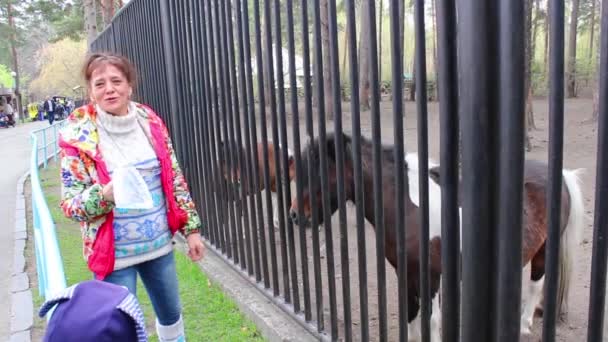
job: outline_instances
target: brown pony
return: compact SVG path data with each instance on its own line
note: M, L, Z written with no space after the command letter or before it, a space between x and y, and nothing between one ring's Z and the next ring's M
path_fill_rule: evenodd
M278 186L282 180L282 175L276 175L276 163L280 163L280 155L276 157L273 142L268 141L267 146L269 166L269 189L272 194L273 210L274 216L273 220L276 227L279 225L278 220L279 211L277 209L277 203L276 192ZM220 153L220 163L224 172L224 179L230 185L230 175L231 173L238 186L243 186L246 195L250 195L248 183L245 172L241 172L235 157L232 164L236 164L232 169L229 167L231 163L227 162L226 158L222 158ZM225 152L232 156L237 156L240 160L241 167L243 167L247 161L251 162L251 166L255 165L251 159L248 159L248 154L243 146L239 146L233 141L229 141L229 143L221 142L219 147L222 149L226 148ZM257 163L258 185L257 192L265 191L264 172L264 144L258 141L256 153ZM289 182L295 178L295 166L294 157L292 151L288 149L288 170ZM279 143L279 152L283 148ZM233 197L229 193L229 198Z
M382 166L382 180L385 235L385 257L393 267L397 269L396 223L397 215L403 215L406 223L406 238L408 305L408 328L412 339L419 339L419 326L414 320L419 318L419 241L418 158L416 154L407 154L405 159L406 175L404 193L398 194L395 186L394 173L395 161L393 147L383 147L381 152ZM524 266L531 268L530 285L524 289L522 317L522 333L529 334L535 308L541 300L544 275L544 246L547 235L546 198L545 193L547 185L547 166L537 161L527 161L525 165L523 214L524 218L523 233L523 252ZM561 223L562 234L559 261L560 271L558 304L562 311L567 297L573 264L573 255L583 223L584 213L582 193L578 181L577 171L563 170ZM439 341L439 307L436 295L440 287L441 261L440 255L441 249L441 190L439 184L440 175L438 166L430 161L429 199L429 219L430 283L433 306L431 321L431 339ZM313 189L305 171L301 177L304 189L303 204L305 217L299 217L297 198L291 202L290 217L294 223L303 226L309 225L314 209L320 225L323 221L320 183L316 181ZM328 134L326 141L331 212L335 212L338 207L337 185L336 142L334 134ZM355 201L354 172L351 137L342 133L343 149L345 156L344 186L347 200ZM361 152L364 194L373 194L372 142L361 138ZM319 141L315 140L303 154L303 166L312 163L313 169L319 169ZM374 202L367 196L363 204L366 219L375 227ZM406 211L401 213L396 212L396 196L405 196Z
M274 146L273 142L268 141L267 146L269 166L270 186L269 188L271 192L276 192L280 177L276 175L276 163L280 161L280 156L275 156ZM264 177L264 160L263 156L264 150L264 145L261 141L257 143L256 155L258 167L257 173L258 175L258 183L259 187L258 191L261 191L265 189ZM227 145L224 141L220 143L220 149L226 148L226 152L233 156L240 156L242 166L248 159L244 146L238 146L235 141L230 141ZM295 176L295 171L293 154L288 148L288 164L289 168L288 172L290 182ZM244 179L244 175L239 168L237 164L232 169L232 175L237 182L243 183ZM224 178L229 181L230 178L230 170L228 161L224 158L220 158L220 162L224 171ZM279 143L279 151L282 149L281 145ZM255 164L251 163L252 167Z

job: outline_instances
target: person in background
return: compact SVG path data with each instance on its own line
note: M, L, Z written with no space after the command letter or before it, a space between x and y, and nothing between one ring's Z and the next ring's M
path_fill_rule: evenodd
M16 114L11 104L11 100L9 99L4 106L4 112L6 115L8 119L9 124L15 125L15 118L16 120L15 114Z
M43 108L46 113L49 124L52 125L54 120L54 113L55 105L48 95L44 102Z
M38 116L38 121L43 121L44 119L44 113L45 113L44 109L44 105L43 103L39 103L37 104Z
M130 100L137 77L130 61L121 56L108 53L94 53L86 59L83 71L91 103L73 111L60 133L62 192L61 208L66 216L82 224L84 254L89 267L97 279L125 286L135 295L138 274L144 283L156 314L156 328L160 341L185 341L185 336L173 248L171 238L178 231L186 237L191 261L198 261L203 257L204 249L200 234L201 222L181 168L177 160L167 128L160 117L148 106ZM152 200L149 209L129 209L117 207L114 196L125 189L114 188L113 176L128 169L134 170L142 179Z

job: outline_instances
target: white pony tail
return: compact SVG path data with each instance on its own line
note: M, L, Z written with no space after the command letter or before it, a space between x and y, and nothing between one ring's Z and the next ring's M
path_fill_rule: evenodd
M575 263L576 251L581 241L582 232L584 228L585 218L584 200L581 187L580 174L584 172L584 169L569 170L563 169L563 179L569 193L570 199L570 210L568 218L568 222L562 234L560 241L560 249L558 261L559 268L557 302L557 310L559 317L563 320L567 319L569 291Z

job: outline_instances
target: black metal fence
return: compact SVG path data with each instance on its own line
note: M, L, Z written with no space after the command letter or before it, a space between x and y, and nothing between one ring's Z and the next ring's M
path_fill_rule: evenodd
M92 49L117 51L129 57L139 67L138 99L151 105L166 121L205 225L202 233L212 249L285 311L320 339L407 341L408 322L417 317L408 331L428 342L438 327L431 307L437 295L437 266L441 275L441 328L443 341L518 341L520 337L523 249L526 237L523 222L525 164L524 157L524 5L522 1L437 0L439 77L440 159L441 212L440 245L430 232L429 202L437 199L429 195L428 128L426 92L425 17L423 0L415 1L417 100L418 184L413 184L404 149L403 56L403 1L390 0L392 80L392 148L383 147L382 121L391 116L380 105L375 1L345 1L348 75L340 75L336 1L328 1L328 24L330 89L324 89L321 1L132 0L93 44ZM550 144L547 169L546 240L543 341L554 341L558 314L558 288L562 195L562 151L564 140L564 1L550 0ZM593 256L588 324L588 341L602 341L606 276L608 220L606 176L608 172L608 7L604 1L601 31L600 104ZM363 138L360 103L356 16L362 12L370 22L369 49L371 108L364 118L371 118L371 139ZM341 79L351 88L350 103L341 102ZM413 187L421 189L414 207L407 191ZM332 98L332 112L327 113L324 98ZM344 126L343 105L351 127ZM459 228L459 206L462 210L462 235ZM284 45L287 49L287 66L283 65ZM386 271L386 259L396 272Z

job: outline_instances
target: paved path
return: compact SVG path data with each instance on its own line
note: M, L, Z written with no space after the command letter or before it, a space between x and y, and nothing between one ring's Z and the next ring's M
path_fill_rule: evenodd
M0 206L0 340L5 341L10 337L10 281L12 272L15 216L16 193L17 181L28 170L31 147L29 137L30 131L49 126L47 121L23 124L13 128L0 128Z

